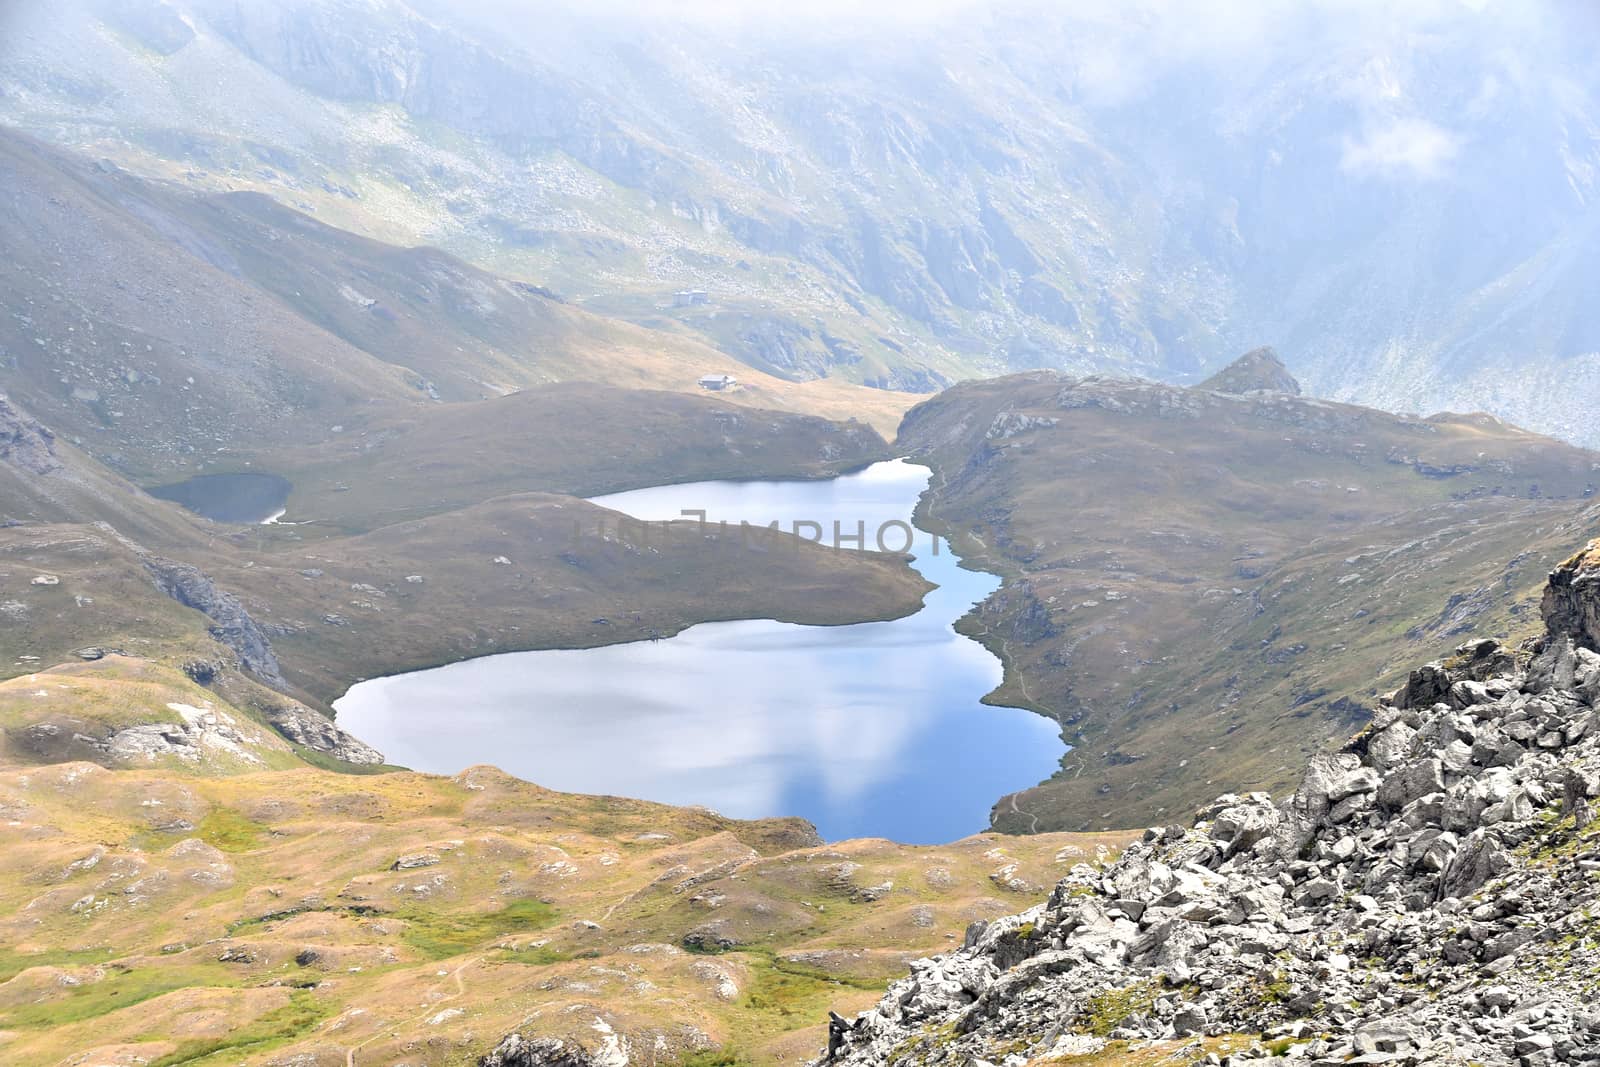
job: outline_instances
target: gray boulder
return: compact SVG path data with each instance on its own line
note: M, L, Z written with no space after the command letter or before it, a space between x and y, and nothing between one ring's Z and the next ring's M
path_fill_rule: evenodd
M577 1045L561 1039L545 1037L523 1038L519 1033L508 1034L490 1053L479 1059L479 1067L597 1067L596 1060L588 1051Z

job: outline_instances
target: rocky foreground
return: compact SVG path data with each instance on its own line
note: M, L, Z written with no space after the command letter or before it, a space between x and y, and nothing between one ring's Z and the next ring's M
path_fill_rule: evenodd
M1544 598L1545 636L1518 649L1482 640L1418 671L1378 708L1371 724L1336 753L1313 759L1297 792L1282 802L1260 793L1221 796L1200 811L1192 827L1153 827L1110 868L1075 867L1045 903L1012 918L972 925L960 952L922 961L846 1034L836 1062L844 1064L1016 1065L1134 1051L1149 1041L1187 1039L1189 1053L1162 1062L1219 1061L1207 1036L1260 1035L1223 1063L1600 1065L1600 824L1591 825L1600 770L1600 541L1553 573Z

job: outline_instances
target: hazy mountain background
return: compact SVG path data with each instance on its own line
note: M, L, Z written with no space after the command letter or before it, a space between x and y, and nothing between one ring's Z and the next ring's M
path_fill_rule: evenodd
M1600 443L1600 250L1595 240L1600 153L1592 47L1600 16L1579 3L1312 3L879 6L870 18L824 2L793 18L758 16L744 4L702 5L668 19L664 5L587 7L438 0L15 0L0 6L0 122L202 190L257 189L337 225L401 244L434 244L494 271L549 288L587 310L702 338L751 365L795 379L827 375L896 388L931 389L956 378L1037 367L1108 370L1194 383L1253 345L1273 343L1311 393L1405 411L1482 409L1582 443ZM672 306L684 289L706 290L706 302Z

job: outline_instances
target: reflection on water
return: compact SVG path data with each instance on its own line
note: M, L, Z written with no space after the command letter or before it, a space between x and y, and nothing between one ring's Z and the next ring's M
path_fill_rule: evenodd
M290 482L276 475L260 473L203 474L177 483L147 489L150 495L177 503L191 511L218 522L241 524L256 524L275 521L282 514L292 487Z
M826 837L882 836L910 842L944 842L983 829L996 798L1049 776L1063 750L1055 725L1029 712L982 706L978 699L1000 682L1001 666L986 650L951 630L951 623L998 584L997 577L960 569L947 547L918 532L915 566L938 586L916 615L897 621L828 627L754 621L702 624L672 638L589 649L513 653L357 684L336 704L341 724L403 765L447 774L484 762L555 789L627 795L677 804L702 804L739 817L799 815L812 820ZM865 522L869 546L880 523L907 519L929 475L926 469L895 460L825 482L692 483L600 497L595 502L641 519L679 518L682 510L705 510L711 521L820 522L830 535L836 518L848 533ZM896 546L904 534L885 535Z

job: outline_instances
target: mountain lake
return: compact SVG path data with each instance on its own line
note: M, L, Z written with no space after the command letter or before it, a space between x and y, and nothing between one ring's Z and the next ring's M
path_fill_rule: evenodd
M894 621L810 627L763 620L699 624L669 638L582 649L509 653L360 682L335 703L340 725L402 765L447 775L484 762L549 788L707 807L737 818L802 815L828 840L868 836L913 843L942 843L984 830L991 806L1003 795L1032 785L1054 773L1065 749L1056 724L1038 714L979 702L1001 679L1001 664L987 649L954 631L951 624L999 585L998 577L960 567L948 544L918 529L912 549L915 568L936 585L916 614ZM682 519L685 511L705 511L708 522L815 522L831 540L835 520L849 536L862 524L871 548L881 527L888 550L904 551L915 503L930 479L926 468L896 459L828 480L684 483L596 497L594 503L643 520Z

